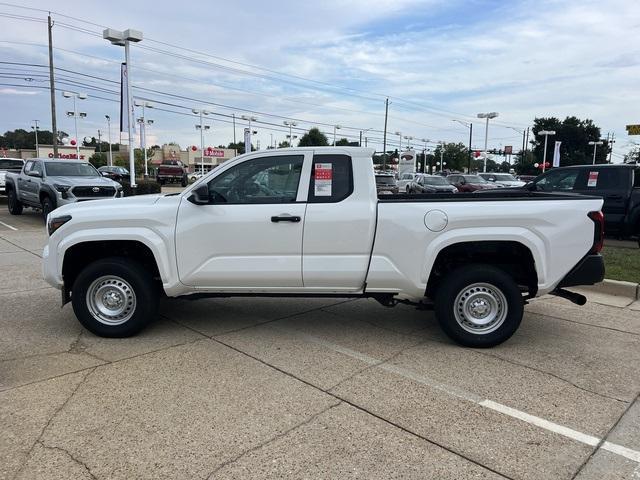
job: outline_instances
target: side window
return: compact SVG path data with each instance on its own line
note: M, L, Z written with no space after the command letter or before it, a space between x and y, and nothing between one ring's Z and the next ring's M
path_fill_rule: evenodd
M560 190L565 191L573 190L575 186L579 171L579 169L572 169L568 170L555 170L549 173L535 183L540 190L547 191L556 191Z
M343 200L350 196L353 191L353 177L351 156L345 155L338 155L329 154L325 155L314 155L308 197L308 203L335 203Z
M627 175L626 169L620 168L603 168L596 171L590 171L587 185L588 189L592 188L596 190L625 190L629 188L629 179Z
M303 155L283 155L251 159L233 167L208 182L210 202L215 203L242 204L262 204L291 203L295 202L304 158Z
M33 162L33 166L32 167L31 172L39 173L41 176L43 173L43 167L41 163L42 162Z

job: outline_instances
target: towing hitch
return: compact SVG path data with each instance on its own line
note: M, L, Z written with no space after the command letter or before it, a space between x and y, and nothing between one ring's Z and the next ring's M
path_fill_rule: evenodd
M583 295L573 292L561 288L557 288L557 289L549 293L552 295L558 296L568 300L577 305L582 306L587 303L587 298Z

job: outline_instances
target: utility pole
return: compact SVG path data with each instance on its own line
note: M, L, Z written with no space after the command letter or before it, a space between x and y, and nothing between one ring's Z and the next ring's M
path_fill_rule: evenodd
M55 95L55 88L54 71L53 58L52 35L52 27L53 25L50 13L48 16L48 43L49 65L50 87L51 117L52 115L52 131L53 155L55 159L59 157L57 141L58 134L57 131L56 112Z
M362 135L363 133L361 129L360 132L359 145L361 148L362 144Z
M611 138L608 143L609 145L609 162L607 163L612 163L612 157L613 145L615 142L615 132L612 132L611 134Z
M101 132L98 128L97 134L98 132L98 149L100 154L102 153L101 146Z
M386 144L387 130L388 110L389 100L390 99L386 98L385 103L385 118L384 125L383 146L383 172L386 171Z
M38 136L39 124L39 120L33 120L34 124L36 125L31 128L34 129L35 135L35 144L36 154L36 158L39 158L39 149Z
M232 114L233 120L233 140L234 146L236 143L236 126L235 117L235 113Z
M527 154L528 148L528 143L530 127L527 127L526 132L526 140L524 148L524 153L525 159Z
M108 135L109 153L108 164L109 166L113 166L112 152L111 135L110 121L110 117L109 115L105 115L106 120L107 118L108 128Z

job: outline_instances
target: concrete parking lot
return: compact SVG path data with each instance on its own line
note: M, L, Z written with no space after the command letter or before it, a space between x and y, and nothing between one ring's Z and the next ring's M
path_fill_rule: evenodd
M87 332L77 323L70 305L60 308L60 295L40 278L40 256L46 237L40 215L28 210L19 218L8 215L5 201L0 199L0 468L0 478L41 479L125 478L379 478L640 479L640 312L636 305L614 307L592 302L581 308L557 298L541 298L528 305L522 327L509 342L489 350L465 349L452 344L439 330L432 313L402 306L389 310L370 300L310 299L266 299L164 300L157 323L136 338L103 340Z

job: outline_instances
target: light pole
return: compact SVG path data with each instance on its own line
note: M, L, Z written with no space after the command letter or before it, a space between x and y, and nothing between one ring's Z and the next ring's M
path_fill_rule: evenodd
M248 121L249 128L248 129L248 135L245 135L245 153L250 153L251 151L251 136L254 132L252 130L251 121L256 122L257 118L253 116L250 116L242 115L241 118L246 121Z
M335 148L336 144L336 130L338 130L342 128L341 125L334 125L333 136L333 145Z
M87 93L77 93L65 91L61 94L66 98L73 98L73 112L67 111L67 116L74 118L75 131L76 151L76 159L80 160L80 144L78 136L78 125L77 121L78 117L84 118L88 115L86 113L77 111L76 102L76 98L84 101L87 97Z
M595 165L596 160L596 156L597 146L603 144L603 141L589 141L588 143L589 145L593 145L594 149L593 150L593 159L592 164Z
M373 129L373 127L362 130L360 132L359 146L362 146L362 143L363 133L365 133ZM365 139L365 145L366 147L367 140L366 136Z
M420 139L424 144L423 155L424 156L423 163L422 173L426 172L425 171L426 165L427 143L430 141L428 139L424 138ZM431 172L431 168L429 168L429 175Z
M398 131L397 130L394 134L399 136L399 153L402 149L402 133Z
M107 119L108 129L108 133L109 153L109 157L108 164L109 166L113 166L112 152L111 138L110 121L110 117L109 115L105 115L106 121Z
M135 173L135 159L133 139L133 129L135 121L135 115L132 95L131 82L130 42L136 43L142 41L143 35L141 31L130 29L120 31L108 28L103 31L103 38L110 41L113 45L124 46L125 50L126 78L126 88L127 122L129 145L130 184L132 188L136 188Z
M473 124L454 119L452 121L456 122L464 126L469 129L468 159L468 169L467 173L471 173L472 150L472 140Z
M289 127L289 146L292 147L293 147L292 140L293 142L292 128L293 126L297 126L297 123L294 121L284 121L283 123L284 125Z
M479 118L486 118L485 134L484 155L484 161L483 172L486 172L487 160L487 154L488 134L489 120L498 117L499 114L496 112L490 112L486 113L478 113L477 116Z
M200 123L196 125L196 129L200 129L201 143L201 168L200 173L204 176L204 131L210 129L210 125L204 125L203 120L203 116L209 115L209 111L202 109L195 109L195 108L191 110L194 114L199 115Z
M546 168L546 162L547 146L548 136L550 135L554 135L557 133L554 131L550 131L544 130L538 132L538 135L541 135L545 137L544 148L543 156L542 171L545 172Z
M443 167L445 163L443 161L444 143L441 143L440 146L440 172L444 171L443 170Z
M404 136L404 139L407 140L407 149L409 149L411 148L410 143L414 138L413 136Z
M30 127L34 130L35 134L35 140L36 154L36 158L39 158L39 148L38 137L39 123L40 121L36 119L32 121L35 123L35 126Z
M287 135L285 136L289 139L289 143L288 141L290 147L293 147L293 143L292 143L294 139L298 138L298 136L295 136Z
M148 162L146 146L146 125L152 125L154 120L147 120L145 116L145 108L153 108L154 106L151 102L141 101L134 101L134 105L138 107L142 107L142 116L136 120L140 125L140 144L143 151L144 159L144 179L148 179Z

